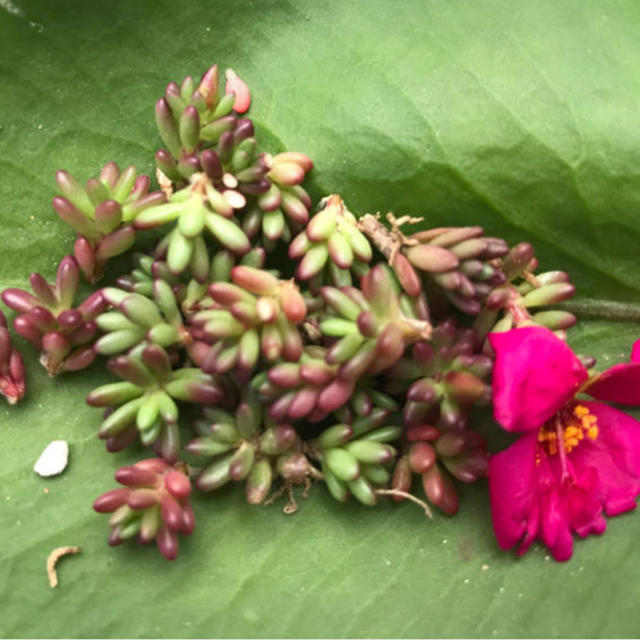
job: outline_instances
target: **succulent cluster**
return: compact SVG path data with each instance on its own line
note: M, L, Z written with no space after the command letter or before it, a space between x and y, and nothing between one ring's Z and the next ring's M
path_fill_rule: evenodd
M290 459L301 450L301 441L291 424L277 423L266 416L262 405L253 393L245 393L233 413L220 409L205 407L202 420L196 421L195 426L198 435L185 446L186 450L195 455L209 460L197 476L194 484L199 490L207 492L218 488L231 481L238 482L244 481L247 503L260 504L264 502L275 479L280 476L286 481L291 481L292 474L289 470Z
M250 100L247 87L231 69L226 72L226 91L222 94L218 68L215 64L204 75L198 85L191 77L184 78L180 86L174 82L168 83L163 97L156 102L155 112L158 129L166 149L160 149L156 154L156 163L159 170L174 183L179 184L195 173L204 172L216 186L237 187L240 183L248 185L248 192L260 193L269 189L264 177L268 169L261 154L257 154L257 143L254 137L253 123L249 119L237 117L248 109Z
M94 341L98 333L96 317L107 305L101 293L97 292L91 295L75 308L74 304L79 285L80 269L74 256L66 256L59 263L55 284L48 283L44 277L37 273L30 274L30 283L33 293L15 288L4 289L1 296L4 303L19 314L14 320L15 331L34 345L41 353L40 362L51 376L63 371L75 371L89 366L95 358Z
M408 428L405 433L407 445L406 453L397 460L394 470L392 485L394 489L406 492L410 491L414 474L420 475L424 494L428 501L438 507L446 514L453 515L459 510L459 499L451 476L461 482L467 483L474 482L487 474L488 460L486 445L482 436L473 430L453 428L439 429L429 424L423 424Z
M26 387L24 371L24 365L21 354L12 344L11 339L4 314L0 310L0 394L4 396L10 404L14 404L20 400L24 395L26 391Z
M92 284L102 277L107 260L125 252L134 244L135 230L132 222L141 211L165 201L165 196L161 191L149 192L150 180L146 175L137 176L135 167L129 166L122 173L116 163L110 162L104 166L98 177L89 179L84 187L68 172L61 170L56 173L57 186L62 194L53 198L53 206L60 218L75 230L78 235L74 247L74 255L86 279Z
M109 451L119 451L139 438L143 445L153 445L158 454L172 464L177 460L180 447L180 437L178 424L179 410L176 401L201 404L217 404L224 396L224 382L205 374L199 367L184 367L174 370L167 352L160 345L142 343L125 355L110 359L107 364L109 370L124 381L104 385L92 391L87 397L87 403L93 406L106 408L105 417L98 431L99 437L105 439Z
M196 312L190 320L202 342L213 344L208 350L200 350L200 358L193 356L204 371L211 373L226 373L233 369L238 380L247 380L260 361L274 362L281 359L294 362L300 359L303 347L302 338L298 329L307 314L305 302L297 286L290 281L280 280L269 272L256 268L241 265L231 269L231 282L213 282L209 288L211 307Z
M311 444L310 451L311 457L319 459L327 488L336 500L345 501L352 496L365 505L372 506L377 503L379 494L375 487L385 487L391 479L390 467L397 456L397 449L387 443L399 440L403 430L400 426L386 425L390 411L380 408L373 409L366 415L359 416L348 423L334 424L328 427Z
M311 293L317 293L322 285L349 286L353 284L352 273L357 277L365 275L368 270L367 264L372 260L372 248L368 241L359 230L357 220L348 210L339 196L333 195L320 202L320 209L309 222L305 229L294 238L290 245L288 254L291 259L300 260L296 272L296 278L301 281L308 281Z
M534 274L538 264L532 245L523 242L514 246L502 260L501 269L504 276L504 283L494 288L484 301L484 307L475 320L474 326L483 335L492 332L503 332L515 327L535 325L542 326L554 331L562 338L566 338L566 330L574 326L577 320L573 314L567 311L548 309L549 306L571 298L576 288L571 284L569 274L562 271L552 271Z
M390 229L375 215L354 216L338 194L322 199L311 217L312 200L301 185L314 163L303 153L287 151L273 155L260 150L252 121L244 115L251 101L246 85L229 69L224 89L216 65L197 81L171 82L156 105L156 120L164 146L155 154L161 190L150 192L150 179L110 163L83 187L64 170L55 175L62 195L54 198L54 210L78 233L73 255L62 259L54 286L36 273L30 279L33 294L13 287L1 293L6 305L17 312L13 328L42 352L41 361L51 375L84 368L98 358L117 379L90 392L86 402L105 411L97 433L112 453L139 442L159 456L118 470L116 480L125 486L102 495L93 505L97 511L110 513L111 545L136 537L142 544L155 539L162 554L172 560L178 553L178 536L194 530L190 476L197 490L209 493L230 482L242 482L250 505L269 503L283 491L288 492L287 512L295 511L294 487L323 483L334 498L374 506L383 496L432 504L448 515L459 510L456 482L472 482L486 475L488 454L483 438L474 428L473 409L491 402L492 353L485 340L488 333L535 323L562 332L576 321L570 314L547 308L574 293L564 272L533 273L536 263L530 244L509 248L504 240L485 236L482 227L438 228L405 235L401 228L419 219L389 215ZM102 276L107 259L125 252L149 229L157 229L145 252L133 255L133 268L74 307L81 273L90 284ZM0 315L0 391L13 403L24 394L23 367Z
M94 509L100 513L111 513L109 520L111 531L108 543L113 546L121 544L127 540L137 536L139 543L146 544L155 540L159 550L167 559L172 560L177 557L179 546L178 534L190 535L195 527L195 516L189 501L191 490L191 483L188 476L180 466L172 466L160 458L144 459L131 466L119 468L114 477L124 488L114 489L103 494L94 501Z
M454 321L448 319L443 321L434 328L431 340L416 343L408 354L387 371L386 389L393 393L405 392L406 398L403 410L404 423L408 428L424 424L463 429L467 426L467 416L471 406L486 404L490 402L491 392L488 380L492 367L492 358L480 353L481 339L474 329L458 329Z

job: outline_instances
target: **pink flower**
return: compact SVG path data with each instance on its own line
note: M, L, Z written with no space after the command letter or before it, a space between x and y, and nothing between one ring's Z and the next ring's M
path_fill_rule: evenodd
M519 554L525 553L535 539L539 539L548 547L556 560L563 561L571 558L573 546L572 531L582 537L603 532L606 526L603 515L614 516L636 507L635 498L640 492L640 422L603 403L575 399L578 393L585 393L597 399L640 406L640 340L634 345L631 362L617 365L590 378L586 369L567 345L550 331L536 327L526 327L489 335L496 354L493 385L495 419L508 431L523 432L522 437L506 450L491 457L489 468L489 484L494 528L499 545L505 549L518 545Z

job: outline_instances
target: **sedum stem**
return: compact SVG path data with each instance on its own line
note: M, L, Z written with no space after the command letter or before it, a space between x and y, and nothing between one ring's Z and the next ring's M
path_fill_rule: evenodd
M573 313L578 316L580 320L608 320L622 322L640 322L640 304L614 301L585 299L581 300L571 300L557 305L556 308Z

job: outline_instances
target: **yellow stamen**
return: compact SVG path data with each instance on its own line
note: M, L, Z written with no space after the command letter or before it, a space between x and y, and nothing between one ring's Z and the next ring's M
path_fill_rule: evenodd
M556 420L560 420L562 427L562 446L566 453L570 453L586 437L592 440L596 440L599 433L596 416L590 413L589 409L583 405L577 405L569 412L565 411L561 412L541 428L538 434L538 440L541 444L543 449L550 455L558 454L558 446L556 428Z
M573 411L573 412L576 417L582 418L582 417L590 415L590 413L588 409L582 405L576 405Z

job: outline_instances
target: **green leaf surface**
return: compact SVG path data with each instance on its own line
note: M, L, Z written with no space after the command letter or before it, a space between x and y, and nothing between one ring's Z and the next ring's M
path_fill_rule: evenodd
M0 0L0 287L25 286L32 271L52 277L59 259L72 248L72 235L53 212L54 171L62 167L85 180L110 159L151 173L158 143L152 106L168 81L202 73L213 62L233 67L251 88L259 138L274 151L285 148L303 151L314 159L313 195L340 192L354 212L385 210L424 216L430 225L482 224L489 234L534 242L542 268L569 270L583 300L640 301L640 4L635 0L500 1L422 0L206 2L47 0ZM0 635L16 637L226 637L634 636L640 627L640 516L629 514L610 520L606 536L577 542L573 560L558 565L538 546L521 559L499 550L493 538L485 484L464 489L460 516L429 520L412 504L374 508L338 504L318 485L294 516L284 516L278 507L248 507L238 487L195 499L198 526L174 563L165 562L153 548L106 547L107 525L89 506L97 494L114 487L113 470L138 458L139 452L107 455L96 435L100 412L83 404L87 391L109 380L98 364L83 374L47 379L31 348L19 339L28 367L29 398L17 407L0 406ZM584 321L571 335L577 351L597 355L601 367L625 360L640 326L596 320ZM72 462L62 477L43 481L32 472L33 464L48 442L59 437L70 441ZM60 545L82 545L82 554L60 560L60 587L49 589L44 566L48 552Z

